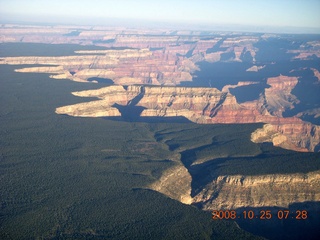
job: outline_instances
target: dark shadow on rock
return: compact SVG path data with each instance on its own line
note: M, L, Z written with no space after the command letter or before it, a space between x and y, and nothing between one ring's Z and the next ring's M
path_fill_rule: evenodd
M262 153L256 156L232 157L218 158L204 162L204 163L192 165L192 163L197 160L196 151L204 147L188 150L181 153L181 158L183 163L188 170L192 178L191 187L192 188L191 195L193 197L202 191L209 184L216 180L220 176L240 175L247 176L254 176L270 174L293 174L298 173L305 174L314 171L318 171L320 168L320 164L318 160L320 156L320 153L306 153L296 152L275 147L270 144L260 144ZM220 142L219 144L224 144Z
M294 76L298 76L300 77L298 83L295 87L291 92L294 95L299 99L299 103L295 104L295 107L284 112L283 115L285 117L290 117L295 115L300 112L306 111L307 110L311 110L316 108L320 108L320 85L318 80L314 75L313 71L309 69L308 70L304 69L299 69L301 70L295 71L291 74ZM318 63L320 66L320 62L318 59Z
M145 108L140 106L128 105L121 105L116 103L111 106L117 108L121 114L122 119L129 122L138 121L142 112Z
M121 116L117 117L103 117L103 119L115 121L131 122L135 122L154 123L194 123L184 117L142 117L135 115L135 117L128 116L130 117L126 118L125 118Z
M213 63L205 62L201 62L197 64L201 70L195 72L193 75L193 80L190 82L181 82L180 86L193 87L211 87L219 89L221 91L225 85L236 85L240 81L254 81L261 82L261 76L256 72L247 72L246 70L251 67L252 67L252 63L227 62L219 62ZM224 57L230 57L228 54Z
M95 81L99 83L108 85L112 85L114 84L113 80L106 78L92 77L93 78L90 78L87 80L91 82Z
M140 93L138 95L128 102L127 106L129 107L130 106L134 106L139 103L139 102L143 97L145 93L145 88L142 86L140 86Z
M259 99L261 92L262 94L265 90L265 89L270 87L270 85L266 84L266 81L264 80L256 84L252 84L238 87L230 89L230 93L236 97L238 103L241 103L239 104L249 101L253 101Z

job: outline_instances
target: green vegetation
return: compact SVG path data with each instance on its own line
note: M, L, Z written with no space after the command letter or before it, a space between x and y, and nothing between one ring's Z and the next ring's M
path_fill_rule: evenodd
M188 127L180 125L168 125L163 129L152 129L156 132L155 136L158 141L165 143L169 146L169 149L180 152L182 161L192 176L192 194L196 194L204 188L207 184L211 182L219 176L234 175L242 175L246 176L251 175L281 174L305 173L320 170L320 153L301 153L287 150L275 147L270 144L256 144L250 141L250 134L256 129L262 126L262 124L251 124L207 125L190 125Z
M217 174L250 174L307 172L319 169L319 154L307 153L297 153L268 146L255 144L250 141L250 134L262 124L242 125L198 125L191 123L162 123L120 122L97 118L77 118L54 114L57 107L92 100L72 96L70 92L98 88L102 84L83 84L69 81L49 79L47 74L27 74L14 72L14 66L0 65L0 92L0 187L1 191L0 232L0 239L32 239L36 238L57 239L228 239L258 239L252 235L239 229L234 222L215 221L211 220L211 214L173 200L157 192L145 188L159 178L163 172L174 165L177 153L181 153L183 163L193 173L193 182L197 179L197 172ZM39 54L45 45L25 44L5 49L1 43L1 56L18 53L24 49L24 54L34 55ZM55 45L53 51L59 54L66 46ZM74 49L70 46L63 54L88 47Z
M187 128L184 126L173 126L164 130L157 131L156 135L155 135L158 140L167 144L171 150L175 150L181 152L183 162L188 167L192 164L197 164L216 158L240 156L254 156L261 153L260 146L250 141L250 134L257 128L262 126L262 124L229 124L227 125L219 124L213 125L191 125Z
M58 81L50 79L46 74L26 74L13 72L14 66L1 66L1 82L0 95L1 99L0 118L1 129L0 138L0 186L1 190L0 231L0 239L32 239L37 238L70 239L105 238L116 239L221 239L253 236L236 227L235 223L213 222L210 213L203 212L192 206L184 205L157 192L143 189L149 184L158 179L163 171L175 163L170 160L173 153L166 144L154 139L155 129L164 129L168 127L195 128L196 124L162 124L118 122L103 119L77 118L54 114L56 107L88 100L72 96L69 92L102 87L97 84L81 84L65 80Z
M167 144L170 150L178 151L181 153L182 161L190 171L203 173L205 171L210 175L214 176L227 175L252 175L275 174L305 173L320 170L320 153L306 153L296 152L279 148L266 143L262 144L256 144L250 141L250 135L255 129L260 128L263 124L258 124L198 125L193 125L189 124L187 128L180 125L171 125L162 130L155 130L157 140Z

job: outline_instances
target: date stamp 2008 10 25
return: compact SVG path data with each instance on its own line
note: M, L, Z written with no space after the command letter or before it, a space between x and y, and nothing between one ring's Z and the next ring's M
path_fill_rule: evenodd
M308 213L306 210L302 210L290 211L286 209L284 210L279 210L275 211L267 210L260 210L259 212L251 210L244 210L240 212L238 212L234 210L213 210L212 213L212 219L216 220L227 219L235 220L240 219L248 219L250 220L255 219L268 220L273 219L275 218L280 220L284 219L288 219L305 220L308 218Z

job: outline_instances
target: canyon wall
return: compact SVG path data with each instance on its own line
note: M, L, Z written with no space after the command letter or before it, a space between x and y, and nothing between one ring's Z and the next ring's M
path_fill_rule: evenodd
M320 172L316 171L305 174L277 174L250 176L234 175L218 176L213 180L205 185L201 191L191 198L191 178L186 169L184 171L182 166L177 166L166 171L160 179L149 187L154 190L158 191L172 198L187 204L195 204L205 210L212 210L235 209L245 207L279 207L288 208L291 203L301 203L311 201L320 201Z
M255 131L251 136L251 140L257 143L268 142L272 142L274 146L278 146L283 148L288 149L299 151L313 151L318 152L320 149L320 126L315 125L305 122L301 122L292 124L288 123L276 125L272 124L267 124L262 128Z
M263 127L252 133L251 140L256 143L271 142L276 146L297 151L320 152L320 127L299 119L305 115L320 116L320 107L301 111L292 117L284 117L285 112L294 108L302 101L292 93L302 79L298 76L294 76L294 69L286 76L279 73L268 75L267 68L277 63L268 58L268 48L263 52L258 43L269 44L268 40L280 39L284 36L229 33L218 34L208 31L179 31L164 29L148 29L140 30L134 29L76 26L52 26L48 27L30 26L22 28L18 25L4 24L0 27L0 43L18 42L27 43L68 44L94 45L107 48L103 50L80 50L69 56L36 56L0 57L0 64L16 65L16 72L25 73L49 73L53 79L67 79L79 82L89 82L91 78L111 79L115 85L95 90L72 92L74 96L96 98L96 100L56 108L56 113L79 117L110 117L125 118L126 112L137 115L136 121L144 117L183 117L198 124L233 123L266 123ZM174 158L175 166L166 170L159 179L148 187L186 204L196 204L206 210L221 209L233 209L241 207L258 207L275 206L288 207L290 203L320 200L320 172L316 171L303 174L297 173L293 174L239 175L227 175L215 176L195 195L192 191L192 176L188 168L182 164L180 152ZM226 84L222 88L188 87L177 86L184 82L190 82L196 79L201 62L218 63L244 63L245 73L264 73L263 77L249 78ZM320 56L320 41L309 41L297 46L292 41L290 46L297 47L286 51L290 56L290 63L300 60L306 61ZM256 99L240 102L231 90L246 86L258 85L265 82L268 86L264 88ZM309 67L304 70L313 72L316 82L312 86L317 87L320 80L319 68ZM44 66L28 67L18 67L27 64Z
M311 201L319 201L320 197L320 171L303 174L275 174L269 175L247 176L236 175L232 176L219 176L214 180L205 186L204 189L193 198L193 203L201 203L203 210L235 209L243 207L272 207L274 206L288 208L291 203L295 203Z
M116 84L135 84L174 85L178 84L182 81L192 81L191 73L197 69L194 63L187 59L177 56L166 51L156 51L152 52L148 49L134 50L127 49L123 50L84 51L78 51L84 55L53 57L12 57L0 58L0 64L20 65L25 64L31 64L54 65L59 67L33 67L17 69L16 72L34 73L38 72L56 74L51 76L52 78L63 79L69 79L75 81L87 81L87 79L95 77L112 79Z
M227 123L253 123L260 122L272 124L273 130L264 132L264 137L256 137L254 141L261 142L263 138L285 148L302 151L318 151L318 138L301 132L299 141L299 133L293 133L303 126L307 126L300 118L305 119L309 116L319 117L319 108L310 109L297 113L293 116L284 118L283 115L286 111L294 109L301 101L291 92L296 88L301 77L281 75L270 77L265 80L268 86L262 91L257 99L239 103L236 96L230 93L230 89L234 89L260 83L264 80L249 81L250 79L233 84L225 84L221 91L215 88L190 88L174 87L184 82L192 82L200 69L198 63L203 61L212 62L251 62L251 67L246 68L247 72L255 72L262 71L267 67L262 63L256 63L259 51L256 43L265 42L274 36L264 35L260 37L255 35L219 34L208 32L204 35L198 31L143 30L116 28L90 28L80 25L77 30L66 26L61 26L37 28L33 25L23 29L12 25L3 25L0 29L3 43L11 39L15 42L70 43L80 42L84 45L96 45L106 47L106 50L83 50L75 51L74 55L53 57L45 56L1 57L0 64L21 65L30 64L45 65L36 67L16 68L16 72L31 73L49 73L51 78L58 79L67 79L79 82L98 81L93 78L111 79L115 84L128 86L128 90L116 86L108 90L108 96L97 96L100 100L58 108L56 112L73 116L90 117L122 117L121 107L125 111L127 106L141 107L140 117L184 117L193 122L204 124ZM308 59L308 55L303 56L305 52L317 54L319 50L318 41L310 41L301 45L295 50L288 50L288 54L292 54L292 59ZM142 84L159 86L160 87L144 87L144 93L139 92L134 85ZM315 77L319 80L319 71L313 67L305 70L312 71ZM281 129L293 127L294 131L282 131ZM135 104L129 102L135 98ZM167 89L163 86L174 86ZM316 128L315 132L320 131Z
M97 97L99 100L56 108L56 113L80 117L100 117L121 116L119 110L115 107L118 103L125 111L127 107L143 107L140 117L184 117L193 122L202 124L223 123L252 123L261 122L268 123L264 128L255 132L252 136L252 141L257 142L263 142L270 141L277 146L298 151L318 151L320 139L320 129L318 126L304 122L297 117L284 118L279 116L271 115L259 101L252 103L247 103L239 104L234 96L227 92L223 92L213 88L170 87L168 86L144 86L132 85L125 87L119 85L115 85L95 90L91 90L72 93L76 96L85 97Z

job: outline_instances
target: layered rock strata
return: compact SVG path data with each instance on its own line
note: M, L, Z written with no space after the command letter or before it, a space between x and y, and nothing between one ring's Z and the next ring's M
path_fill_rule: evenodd
M270 123L261 130L255 132L252 136L252 141L257 142L271 141L276 145L288 149L292 149L298 151L315 151L320 141L319 137L320 127L304 122L297 117L284 118L280 116L271 115L261 104L261 101L249 102L241 104L237 103L236 98L230 93L220 91L214 88L167 87L145 86L136 86L132 85L125 87L119 85L115 85L96 90L91 90L72 93L76 96L87 97L97 97L99 100L62 107L56 108L56 113L82 117L99 117L122 116L116 106L119 105L125 108L128 106L142 107L142 111L139 117L184 117L193 122L209 124L216 123L254 123L259 122Z
M122 117L122 110L128 107L140 107L140 117L159 117L182 116L196 123L248 123L263 122L268 124L252 133L251 138L253 142L271 142L276 146L299 151L320 151L320 127L302 121L298 117L304 114L319 115L319 109L312 109L291 118L283 118L284 110L292 109L299 100L291 92L300 80L296 77L280 76L267 79L270 88L265 89L257 100L241 103L230 93L228 89L254 84L250 79L233 85L227 85L220 91L214 88L200 88L170 87L162 85L177 85L183 81L192 81L191 74L199 69L195 64L202 61L213 62L223 61L232 62L242 62L245 56L252 60L252 66L247 68L247 72L257 72L263 69L265 63L256 61L258 49L255 44L261 40L266 42L270 38L277 38L277 35L247 36L217 34L208 32L204 37L202 32L193 31L149 30L77 26L54 26L46 27L30 26L22 28L20 26L4 24L0 28L0 42L27 42L57 44L61 43L103 46L109 48L118 48L110 50L76 51L74 56L54 57L4 57L0 59L0 64L22 65L27 64L38 64L46 66L17 69L16 72L50 73L52 78L86 82L90 78L96 77L112 79L117 85L95 90L76 92L72 94L82 97L94 97L98 100L56 108L56 113L82 117ZM174 160L176 165L164 172L161 178L149 187L183 203L201 205L205 210L220 209L233 209L246 206L255 207L277 206L286 207L293 202L320 201L320 171L303 174L279 174L252 176L238 175L216 176L198 193L192 197L192 177L177 155ZM307 60L320 56L320 41L312 41L287 52L294 55L294 59ZM311 68L315 76L320 79L318 69ZM146 84L159 86L138 86L132 84Z
M279 174L252 176L243 176L239 175L229 176L220 176L205 186L203 190L193 198L193 203L201 203L203 210L229 209L235 209L243 207L272 207L274 206L288 208L291 203L295 203L320 200L320 192L317 190L320 189L320 171L303 174Z
M77 96L88 97L96 97L102 99L96 101L78 104L57 109L57 113L62 113L74 116L88 116L88 112L93 112L90 107L100 106L96 110L100 112L104 109L115 104L119 104L124 106L129 104L130 100L138 96L143 90L143 97L135 104L146 109L142 111L141 116L161 116L165 117L174 116L182 116L194 122L201 123L239 123L258 122L262 121L278 123L284 121L277 117L269 115L263 115L254 108L250 108L237 103L236 98L229 93L220 91L214 88L166 87L136 86L132 85L125 87L119 85L107 87L97 90L92 90L72 93ZM291 118L287 121L299 122L299 119ZM79 108L83 109L82 114L79 114ZM68 109L68 111L63 112L63 109ZM87 113L84 109L88 109Z
M148 49L135 50L127 49L125 50L82 51L78 52L86 55L65 56L59 57L9 57L0 59L0 64L9 64L14 65L31 64L55 65L59 67L36 67L17 69L16 72L28 72L55 73L50 77L58 79L69 79L75 81L85 81L89 78L95 77L112 79L116 84L151 84L158 85L162 84L169 85L174 85L178 84L182 81L192 81L191 73L198 69L194 63L188 59L176 55L166 51L151 51Z
M160 179L148 187L156 191L160 192L173 199L175 199L185 204L189 204L193 203L193 199L191 196L191 183L192 179L187 169L180 163L173 167L165 171L162 175Z
M268 142L272 142L274 146L278 146L283 148L288 149L299 151L320 151L320 126L315 125L305 122L291 124L287 123L278 125L268 124L264 125L262 129L257 129L251 136L251 140L257 143Z
M297 85L298 81L298 77L292 77L284 76L280 75L279 77L268 78L267 82L271 87L265 89L264 95L268 111L273 115L281 117L283 112L288 109L293 109L295 104L299 103L298 98L291 93L292 89Z

